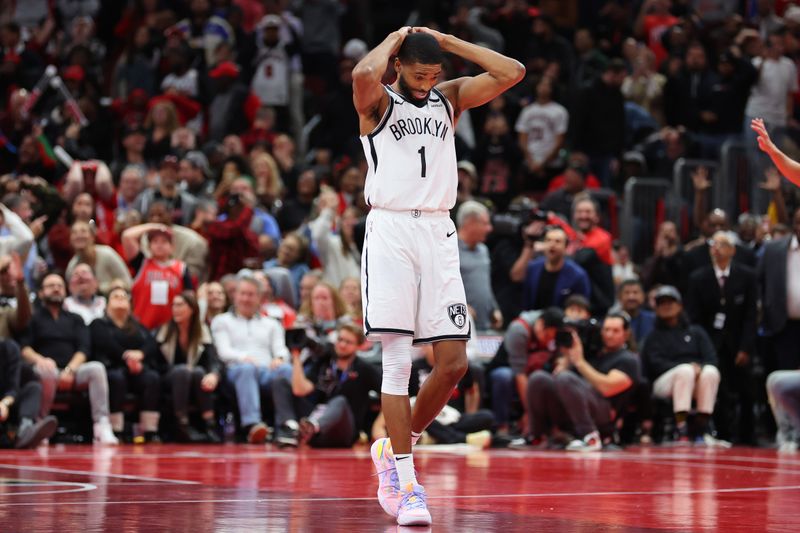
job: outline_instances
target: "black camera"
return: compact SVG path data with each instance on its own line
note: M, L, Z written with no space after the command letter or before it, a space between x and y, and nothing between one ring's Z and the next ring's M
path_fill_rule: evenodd
M493 233L500 236L518 236L524 227L533 222L540 221L547 222L548 218L547 212L532 207L531 202L525 202L518 205L513 205L509 208L508 212L495 215L492 219Z
M285 339L287 347L291 350L301 350L307 348L315 349L318 345L318 341L309 337L305 328L290 328L285 330Z
M230 193L228 196L226 205L228 209L231 209L236 207L240 204L241 200L240 195L237 193Z
M574 343L572 332L575 331L583 346L584 355L595 354L600 352L603 348L600 323L596 319L579 320L565 319L563 327L556 332L555 342L558 347L565 348L571 348Z

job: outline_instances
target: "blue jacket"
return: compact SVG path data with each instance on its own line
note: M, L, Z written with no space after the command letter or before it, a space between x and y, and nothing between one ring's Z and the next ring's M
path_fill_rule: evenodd
M564 301L572 294L580 294L590 299L591 285L587 274L579 265L570 259L565 259L565 262L558 276L556 283L551 305L563 308ZM545 258L541 257L531 261L528 265L523 287L523 310L533 309L541 276L544 270Z

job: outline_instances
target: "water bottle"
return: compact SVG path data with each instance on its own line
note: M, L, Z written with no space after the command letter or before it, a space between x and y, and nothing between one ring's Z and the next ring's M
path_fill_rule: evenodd
M236 431L235 422L233 413L229 412L225 416L223 423L223 439L225 443L235 443Z

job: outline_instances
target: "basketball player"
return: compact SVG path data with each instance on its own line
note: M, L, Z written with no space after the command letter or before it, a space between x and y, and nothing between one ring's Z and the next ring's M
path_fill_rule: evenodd
M790 158L775 145L770 138L763 120L759 118L751 120L751 127L757 134L757 141L760 149L768 155L776 166L782 175L798 186L800 186L800 164Z
M486 103L520 81L526 72L522 64L493 51L429 29L405 27L389 35L383 42L360 61L353 71L354 103L359 116L361 139L369 165L364 196L372 209L368 217L362 264L362 293L366 334L382 342L383 364L382 403L389 439L380 439L372 446L372 456L379 474L378 499L385 511L396 518L399 525L428 525L432 521L425 501L426 495L415 476L411 447L445 404L467 368L466 342L470 335L465 294L460 275L456 229L448 214L456 200L457 174L454 138L456 121L462 111ZM412 344L433 343L436 365L418 394L413 414L408 399ZM487 72L436 84L442 71L443 52L453 53L483 68ZM390 87L380 83L391 57L397 78Z

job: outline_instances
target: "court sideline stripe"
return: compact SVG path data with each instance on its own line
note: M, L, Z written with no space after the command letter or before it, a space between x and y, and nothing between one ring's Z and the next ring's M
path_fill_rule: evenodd
M55 473L113 478L159 482L186 485L200 485L203 483L195 481L178 480L132 475L104 473L92 471L74 470L47 467L0 464L0 468L10 469L20 471L34 471L51 473Z

